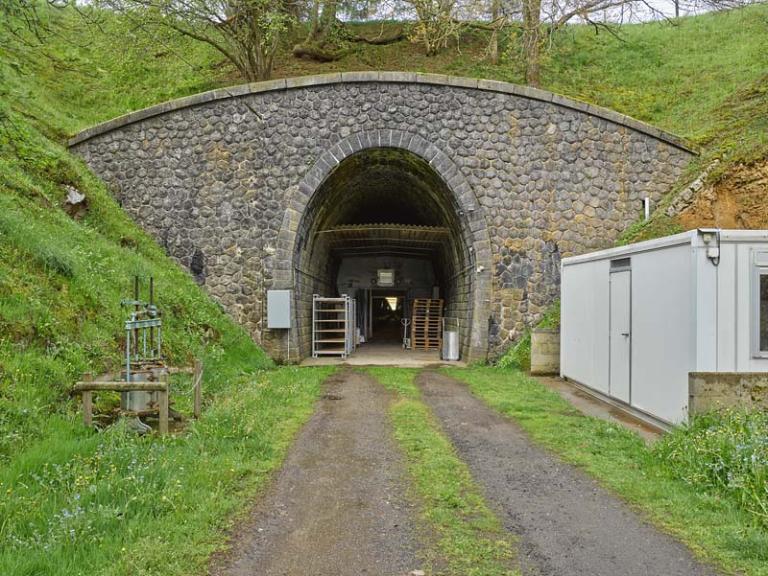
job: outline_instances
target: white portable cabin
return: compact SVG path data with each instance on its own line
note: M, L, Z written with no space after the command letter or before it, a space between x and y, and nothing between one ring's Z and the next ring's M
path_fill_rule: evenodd
M674 424L688 420L688 377L690 372L742 373L747 372L768 372L768 230L748 231L701 229L672 236L568 258L562 260L561 329L561 376L664 423Z

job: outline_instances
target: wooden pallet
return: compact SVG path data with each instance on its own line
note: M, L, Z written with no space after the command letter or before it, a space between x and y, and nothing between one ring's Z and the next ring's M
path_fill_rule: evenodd
M440 350L442 342L442 321L443 299L415 299L412 305L411 332L411 345L412 349L421 350Z

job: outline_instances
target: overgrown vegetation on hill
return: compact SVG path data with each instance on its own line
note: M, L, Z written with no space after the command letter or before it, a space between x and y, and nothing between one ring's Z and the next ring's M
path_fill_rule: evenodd
M204 565L205 557L219 542L223 521L280 461L293 433L308 414L326 371L263 371L273 366L261 350L120 210L103 184L63 147L66 138L89 125L168 99L238 82L233 71L210 47L158 30L147 36L106 12L94 28L66 9L51 17L66 30L25 46L0 30L0 495L0 574L142 574L161 564L167 574L188 574ZM575 25L559 36L543 64L543 87L624 112L689 138L703 147L702 163L723 158L715 178L726 179L735 164L761 161L768 151L768 99L765 55L768 51L768 5L683 20L677 26L655 23L623 27L620 39ZM125 435L119 428L98 436L80 426L68 390L82 372L113 370L119 365L122 338L120 298L128 294L133 274L156 277L160 306L165 312L168 362L181 366L202 355L207 365L208 414L183 440L144 440ZM523 76L517 37L503 39L499 65L486 63L487 31L467 30L457 46L430 58L406 40L384 45L352 44L339 60L321 63L294 58L290 49L307 31L297 28L277 53L275 77L349 70L414 70L521 82ZM65 197L71 186L86 195L88 211L76 220L63 211ZM350 26L366 36L381 32L381 22ZM664 233L678 223L664 221L639 233Z
M0 575L118 574L186 574L203 571L209 554L222 543L224 527L281 462L294 434L310 413L327 370L276 369L262 350L143 232L124 214L103 185L62 144L66 135L103 114L87 104L88 82L105 70L82 67L75 47L54 44L51 58L0 36ZM83 372L119 370L123 338L121 298L130 295L132 275L155 277L158 302L165 320L164 350L170 365L185 366L198 356L206 362L204 419L188 425L186 433L173 439L140 438L118 426L97 434L83 426L68 391ZM66 194L74 188L86 196L87 210L73 218L64 210ZM189 405L189 398L176 393L177 407ZM179 393L189 385L178 381ZM151 99L163 93L157 87Z

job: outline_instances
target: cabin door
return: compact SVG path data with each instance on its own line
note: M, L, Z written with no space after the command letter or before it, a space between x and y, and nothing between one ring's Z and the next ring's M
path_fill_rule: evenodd
M610 273L610 372L609 395L621 401L630 403L631 376L631 270L623 270Z

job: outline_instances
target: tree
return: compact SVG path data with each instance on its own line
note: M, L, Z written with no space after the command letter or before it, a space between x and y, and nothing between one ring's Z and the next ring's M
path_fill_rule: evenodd
M293 55L300 58L307 58L322 62L338 60L348 53L353 43L363 43L373 45L383 45L398 42L406 38L403 27L390 19L382 19L379 34L367 35L356 34L344 24L344 19L357 18L363 20L369 19L372 12L381 17L382 12L379 0L313 0L308 9L309 32L306 38L293 48ZM341 12L341 19L337 16Z
M592 17L595 13L605 14L614 9L631 7L636 4L651 5L645 0L522 0L522 46L526 83L532 86L539 86L541 81L541 55L546 40L558 32L570 22L575 19L610 31L612 25L604 21L595 21Z
M338 4L337 0L314 0L312 7L310 27L310 33L307 41L310 43L319 43L323 41L336 22Z
M47 37L53 32L51 22L51 9L63 10L75 4L69 0L47 0L43 1L31 0L0 0L0 25L16 39L27 45L34 46L42 45Z
M128 16L139 28L167 27L183 35L210 45L232 63L246 81L256 81L270 79L275 55L279 46L281 37L293 21L292 6L282 0L96 0L100 4L116 10Z
M423 45L428 56L436 55L439 51L447 46L450 39L457 36L461 27L454 13L456 6L456 0L404 0L415 10L418 20L412 31L412 38Z
M489 59L492 65L497 65L499 62L499 30L503 27L505 22L502 16L502 4L501 0L491 0L491 27L492 25L491 37L489 47Z
M540 72L541 60L540 55L542 40L541 5L541 0L523 0L523 31L522 38L525 67L525 80L527 84L536 87L540 85Z

